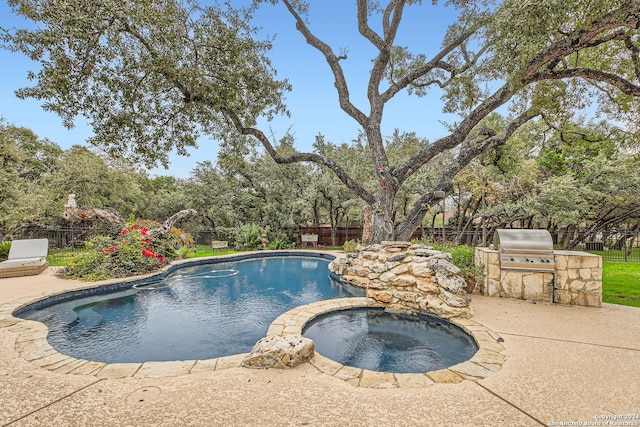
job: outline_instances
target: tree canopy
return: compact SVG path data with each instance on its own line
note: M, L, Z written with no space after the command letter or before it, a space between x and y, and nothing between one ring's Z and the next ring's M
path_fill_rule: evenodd
M356 107L343 68L350 56L323 41L312 31L313 5L301 0L256 0L251 7L240 9L201 5L194 1L84 0L8 0L15 11L38 24L34 29L5 29L2 39L8 48L23 52L43 66L31 76L36 86L19 90L19 96L43 100L45 108L58 113L69 126L78 114L90 118L96 135L92 141L113 155L136 156L149 162L164 161L172 147L182 153L202 132L220 140L223 148L237 148L259 142L276 163L312 162L332 171L339 180L365 203L373 207L375 240L408 239L441 193L452 194L455 177L481 155L500 151L528 122L539 119L545 128L567 135L578 111L587 111L604 133L626 135L615 139L622 144L636 144L640 69L638 30L640 26L640 1L516 0L472 2L457 0L447 2L457 13L435 55L401 46L396 37L409 8L430 8L436 14L440 5L407 0L374 1L356 0L354 26L375 51L367 79L367 110ZM337 106L359 125L372 163L365 183L328 153L279 150L257 125L258 119L286 113L283 96L290 88L286 80L278 80L267 58L272 40L259 40L251 22L251 14L263 3L272 3L293 17L297 29L312 49L320 53L333 77ZM403 157L391 155L381 128L386 106L400 93L415 94L431 104L435 87L442 92L442 111L458 115L458 121L449 124L449 134L434 141L418 138ZM397 199L411 186L418 190L398 216ZM412 177L427 170L436 175L417 186ZM447 154L445 163L435 162L440 154ZM567 179L555 181L559 187L569 185Z

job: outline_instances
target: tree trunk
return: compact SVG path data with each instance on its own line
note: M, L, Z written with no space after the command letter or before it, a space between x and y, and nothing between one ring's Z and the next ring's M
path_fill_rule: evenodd
M113 228L119 230L124 228L126 223L117 213L106 209L94 208L76 208L75 195L70 193L68 201L64 208L63 217L68 220L81 220L96 221L101 220L107 222ZM148 235L153 238L166 234L173 226L177 222L184 218L197 215L197 212L193 209L187 209L178 212L166 220L161 227L149 230Z
M161 227L149 230L148 235L153 238L166 234L173 227L175 223L183 219L188 217L197 215L197 212L193 209L185 209L187 210L182 210L177 213L173 215L165 221Z
M373 216L374 210L369 204L363 210L363 227L361 240L362 244L367 245L371 245L374 241L373 220Z
M378 213L374 213L372 218L372 222L373 234L374 242L379 243L383 241L391 241L396 240L396 236L394 236L394 225L391 217L386 217L382 214ZM397 237L397 240L408 240Z

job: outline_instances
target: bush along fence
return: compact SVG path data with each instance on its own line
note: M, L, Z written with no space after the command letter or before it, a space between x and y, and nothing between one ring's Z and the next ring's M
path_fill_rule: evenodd
M610 229L588 238L572 247L567 247L570 237L578 235L580 231L551 231L555 249L566 249L590 252L602 256L604 261L619 262L640 262L640 231ZM25 228L14 234L12 239L48 238L51 258L66 258L75 256L75 252L84 248L86 243L97 236L113 234L113 230L103 224L93 224L89 226L52 227L50 228L34 227ZM460 231L450 228L417 228L411 240L440 245L453 246L458 245L477 246L490 245L493 240L493 230L487 231L483 239L482 230ZM362 234L362 227L339 227L333 228L325 226L323 227L300 227L296 230L287 230L287 239L292 248L302 248L301 235L306 234L318 235L317 246L322 247L341 247L347 242L358 242ZM213 240L228 240L230 246L234 247L232 228L222 229L182 229L192 236L194 244L210 246ZM271 230L272 240L281 233Z

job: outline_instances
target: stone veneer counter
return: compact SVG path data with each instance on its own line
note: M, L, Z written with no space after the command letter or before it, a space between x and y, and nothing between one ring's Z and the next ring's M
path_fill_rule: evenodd
M602 297L602 257L581 251L562 251L558 250L553 252L555 267L554 272L523 271L517 270L501 269L499 251L490 249L477 247L475 253L475 263L484 267L484 278L478 285L478 291L485 295L555 303L596 307L601 307Z

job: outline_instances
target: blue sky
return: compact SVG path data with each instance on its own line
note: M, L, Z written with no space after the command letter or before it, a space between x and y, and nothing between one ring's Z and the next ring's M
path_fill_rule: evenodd
M322 55L306 44L301 34L296 31L294 21L282 5L264 5L257 15L255 25L260 26L264 34L275 35L274 49L269 55L280 78L288 78L294 89L287 96L286 103L291 113L291 118L278 118L270 123L262 123L260 127L268 135L272 133L277 140L289 130L294 134L297 148L301 151L311 151L315 135L322 133L328 141L338 143L351 141L358 135L359 126L339 108L332 75ZM58 115L43 111L39 102L32 100L19 100L13 95L16 89L30 84L25 77L28 70L37 70L39 66L18 53L13 53L0 49L0 114L8 123L32 129L39 137L49 139L66 149L75 144L82 144L93 133L82 117L76 119L76 127L71 130L64 128ZM368 43L358 34L354 1L336 0L313 1L309 17L311 30L340 54L340 48L348 48L348 59L341 62L349 85L353 103L367 113L366 88L371 61L375 54ZM403 93L387 105L383 126L384 135L389 135L396 127L402 131L414 131L420 136L433 140L446 134L446 130L440 121L448 119L440 113L441 105L438 92L433 92L426 98L410 97ZM441 6L435 7L426 1L422 7L407 7L397 42L429 55L438 51L447 26L453 19L454 11ZM187 178L197 161L209 160L216 161L217 143L205 137L201 139L198 150L190 150L191 157L171 156L170 169L156 168L151 171L151 175L170 175ZM0 25L5 27L20 23L20 19L12 15L7 4L3 1L0 5Z

